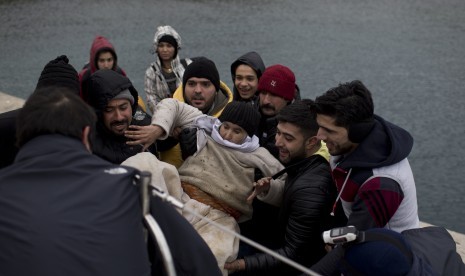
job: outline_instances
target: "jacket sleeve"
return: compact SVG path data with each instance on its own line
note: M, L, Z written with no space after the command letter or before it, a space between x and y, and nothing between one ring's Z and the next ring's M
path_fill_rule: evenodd
M400 186L396 181L391 178L383 177L377 177L369 180L361 186L356 196L352 206L352 211L348 219L347 225L352 225L361 230L366 230L370 228L383 227L388 223L399 207L403 199L404 195Z
M194 119L204 114L200 110L196 108L185 103L179 101L172 98L168 98L159 102L156 107L154 113L152 117L152 124L160 126L164 130L166 134L159 139L164 140L173 132L174 128L178 127L185 128L194 126Z
M283 203L289 210L285 231L284 245L275 252L297 262L308 266L314 263L324 255L324 246L321 236L323 229L323 222L330 212L330 208L334 194L330 187L332 180L328 170L323 171L321 170L310 174L306 174L300 177L289 187ZM274 271L283 274L293 270L292 268L269 255L263 253L245 257L246 267L247 272L252 275Z
M144 84L144 89L146 96L148 106L151 113L153 114L156 106L159 100L157 99L156 90L156 79L155 81L156 75L151 65L146 71L145 73Z

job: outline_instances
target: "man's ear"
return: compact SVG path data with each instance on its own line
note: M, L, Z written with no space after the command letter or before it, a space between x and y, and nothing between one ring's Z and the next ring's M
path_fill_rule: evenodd
M317 137L315 136L313 136L309 138L306 141L305 145L305 149L309 151L313 149L313 148L318 142L319 141Z
M82 133L82 141L85 146L90 153L92 153L91 145L90 140L90 133L91 129L90 126L85 126Z

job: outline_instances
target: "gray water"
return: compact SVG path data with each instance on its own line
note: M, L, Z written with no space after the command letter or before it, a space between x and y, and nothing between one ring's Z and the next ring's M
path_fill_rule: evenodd
M465 170L461 167L465 150L464 134L465 98L463 94L465 79L465 0L437 0L413 1L397 0L375 1L362 0L346 1L341 0L323 1L295 0L290 1L252 0L220 1L210 0L129 1L117 0L109 1L97 0L67 1L0 0L0 91L25 98L32 92L43 67L48 61L61 54L67 54L78 71L88 60L90 45L95 35L105 35L115 45L119 58L119 65L125 69L138 91L143 95L143 75L153 58L149 52L156 25L171 24L182 36L184 48L179 52L181 56L206 56L215 61L222 79L231 87L230 64L243 53L254 50L260 53L267 65L281 63L293 69L304 97L313 98L339 83L357 79L362 80L373 93L376 113L410 131L415 139L414 149L409 158L416 180L420 220L465 233Z

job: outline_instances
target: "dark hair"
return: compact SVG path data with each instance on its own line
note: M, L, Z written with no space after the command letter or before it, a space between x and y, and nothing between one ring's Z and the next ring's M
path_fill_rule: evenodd
M293 103L284 107L277 115L276 118L278 122L285 122L293 124L299 127L302 131L306 139L316 135L318 131L319 127L315 119L314 115L311 111L311 106L313 103L313 101L309 99L304 99L300 101L296 101Z
M19 113L17 119L17 144L19 148L32 139L38 136L48 134L60 134L82 140L83 130L86 126L90 126L92 134L96 119L95 112L77 95L71 89L60 87L51 87L40 89L35 91L26 102L24 106Z
M335 124L339 126L348 128L352 124L360 122L373 120L374 108L372 97L370 92L361 81L355 79L354 81L341 84L338 86L330 89L322 95L316 98L314 103L312 106L312 111L316 114L321 114L333 117L335 117Z

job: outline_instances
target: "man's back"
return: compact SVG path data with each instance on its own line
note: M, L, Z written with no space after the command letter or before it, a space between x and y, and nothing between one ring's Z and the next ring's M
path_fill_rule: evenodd
M150 275L150 270L146 248L143 237L140 206L137 188L131 184L134 173L133 169L117 167L87 152L80 141L60 135L42 135L32 140L21 148L14 164L0 172L0 249L0 274L5 275Z

